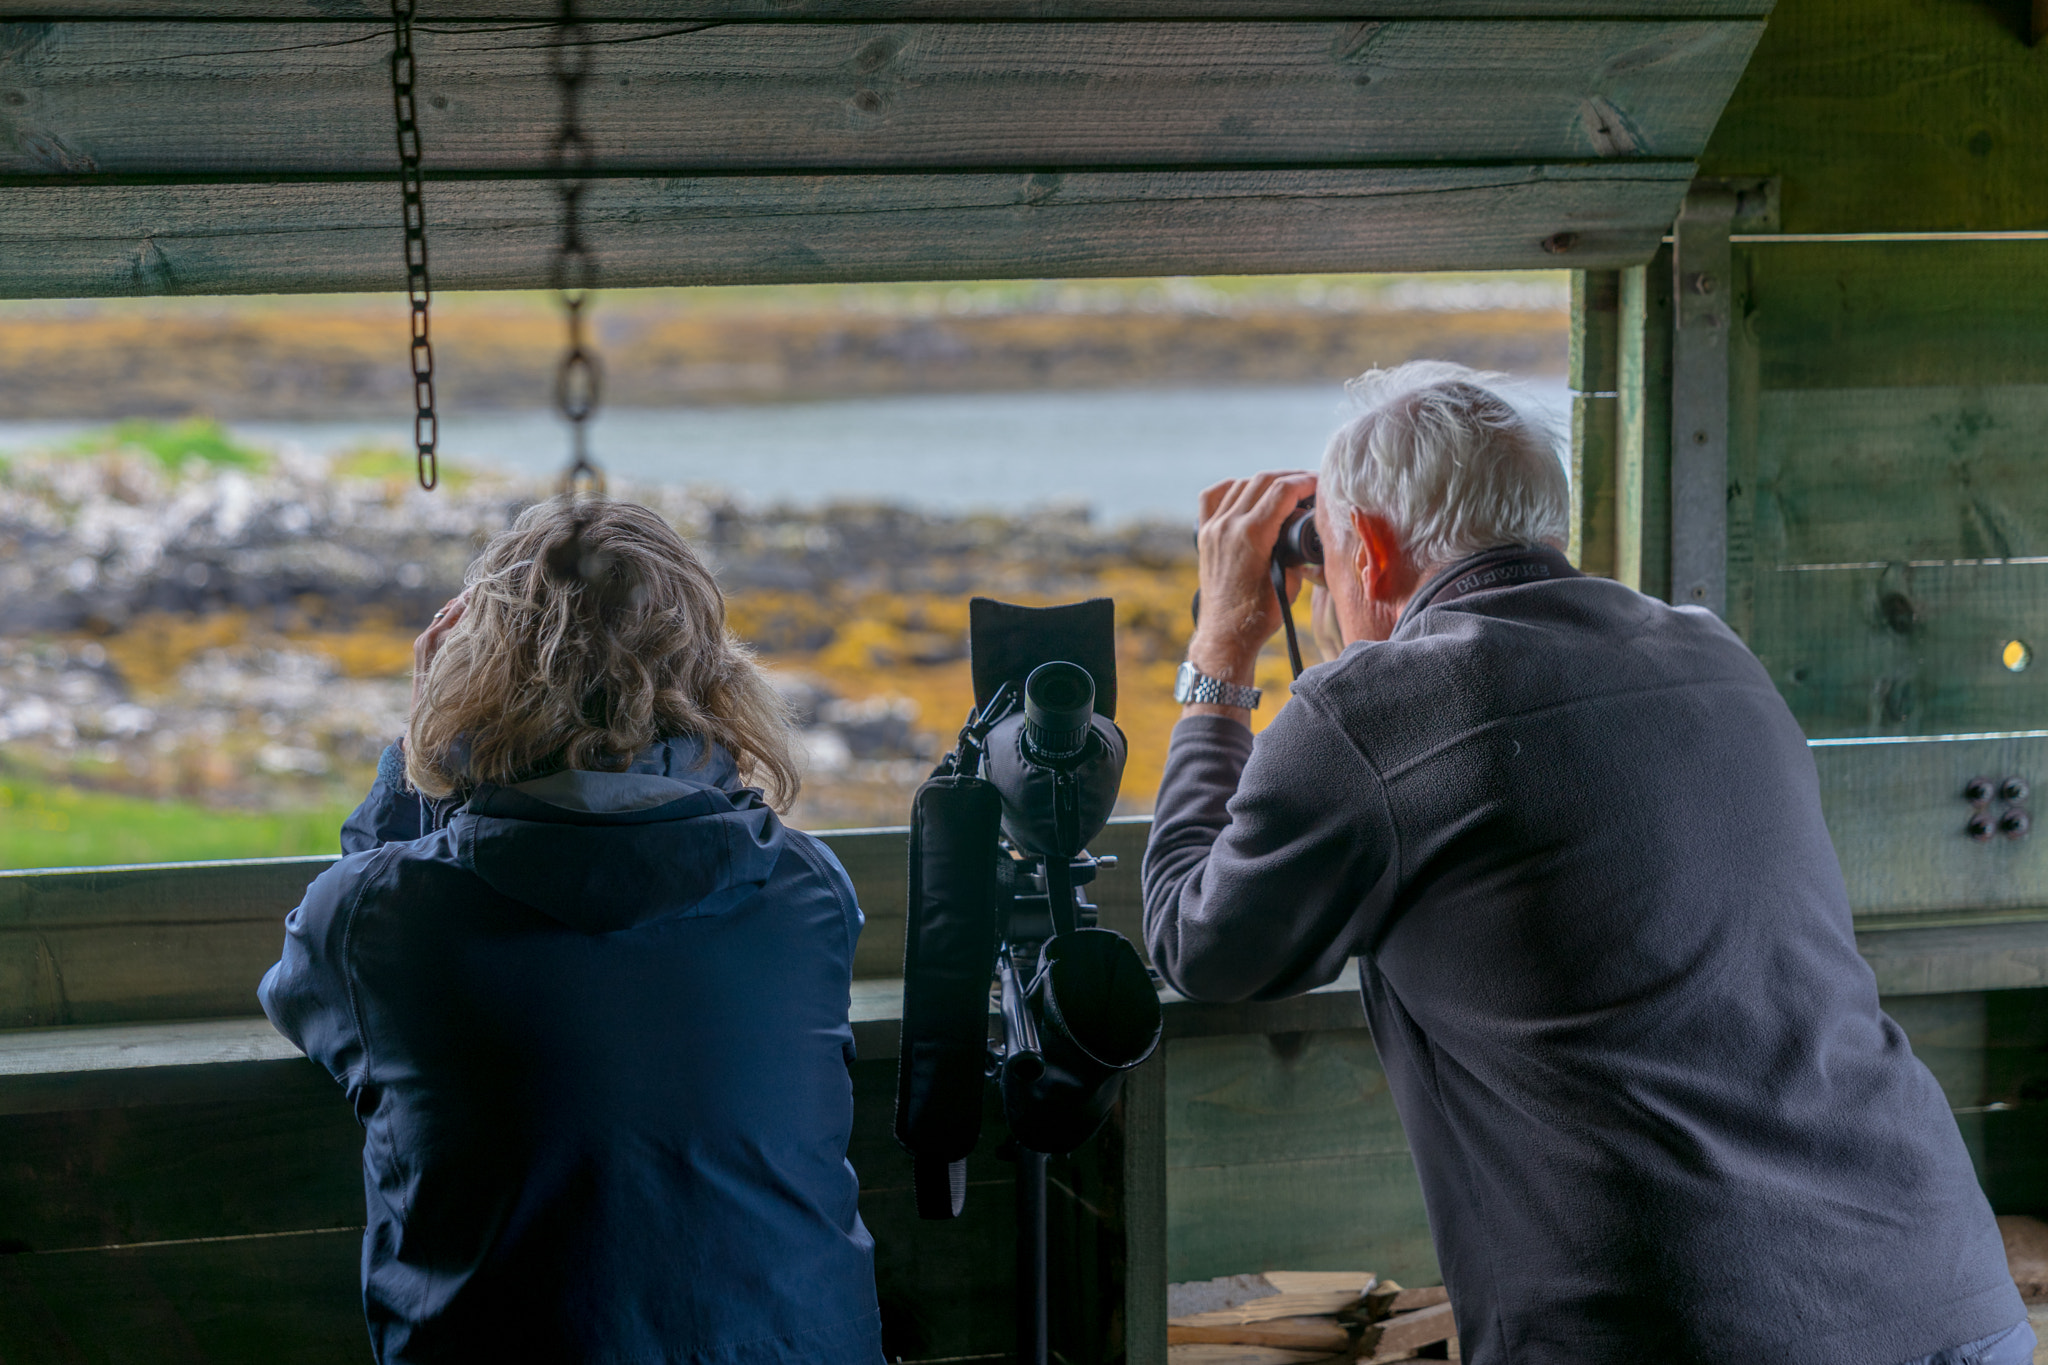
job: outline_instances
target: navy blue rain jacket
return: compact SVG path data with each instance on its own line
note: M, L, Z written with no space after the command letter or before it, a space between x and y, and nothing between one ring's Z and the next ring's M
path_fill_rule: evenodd
M288 920L284 953L258 991L272 1023L342 1083L365 1129L363 1295L372 1344L380 1363L510 1360L692 1365L876 1365L881 1356L871 1240L857 1212L857 1179L846 1158L851 1122L849 982L861 915L844 869L818 840L782 825L719 749L681 738L650 747L626 773L565 772L513 786L483 785L453 809L429 807L403 785L394 750L343 834L344 857L315 881Z

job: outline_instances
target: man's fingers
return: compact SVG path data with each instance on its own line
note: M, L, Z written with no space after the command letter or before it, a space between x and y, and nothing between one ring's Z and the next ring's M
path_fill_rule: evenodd
M1226 479L1213 484L1202 490L1198 498L1198 527L1212 518L1238 484L1239 480L1233 479Z
M1220 517L1242 522L1248 519L1256 519L1256 510L1270 493L1278 476L1270 470L1240 481L1225 504L1217 512Z
M1261 535L1276 536L1280 527L1302 499L1313 490L1313 483L1298 476L1275 476L1264 488L1259 498L1245 510L1244 517Z

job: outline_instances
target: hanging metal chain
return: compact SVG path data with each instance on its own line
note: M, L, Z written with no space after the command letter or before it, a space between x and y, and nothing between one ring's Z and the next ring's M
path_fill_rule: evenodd
M430 288L422 190L421 149L414 94L416 67L411 35L416 0L392 0L394 43L390 65L400 163L408 292L411 309L411 363L415 404L414 435L417 473L422 488L430 491L438 485L438 423L435 398L434 366L429 323Z
M567 347L556 376L556 407L571 429L570 459L562 479L562 492L572 495L585 490L603 493L604 476L588 452L588 426L600 402L603 369L586 336L586 307L596 283L596 259L583 237L581 210L593 157L591 144L579 121L580 93L592 69L592 47L573 0L562 0L559 19L550 51L550 70L561 94L561 124L550 155L562 220L562 235L554 263L552 284L558 293L567 321Z

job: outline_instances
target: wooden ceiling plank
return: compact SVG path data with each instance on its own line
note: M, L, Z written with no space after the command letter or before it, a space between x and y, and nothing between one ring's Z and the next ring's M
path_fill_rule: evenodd
M726 22L976 20L1356 19L1367 10L1374 19L1625 18L1674 19L1764 18L1771 12L1773 0L1524 0L1377 0L1362 9L1357 0L580 0L579 11L587 22L671 22L701 20ZM382 0L0 0L0 18L154 20L387 21L390 12ZM554 21L559 14L558 0L433 0L421 23L472 21Z
M1744 21L1613 21L984 24L617 26L607 32L582 110L600 169L627 174L732 171L1334 165L1696 157L1763 27ZM382 25L68 23L0 28L0 175L356 175L393 171L387 30ZM450 28L418 32L420 114L429 172L535 173L545 169L556 107L543 35L531 28Z
M585 222L608 286L1310 271L1613 267L1645 260L1662 236L1693 173L1691 162L1656 162L1614 166L1273 171L669 178L598 181L586 201ZM0 297L385 291L402 286L395 190L389 183L17 187L0 192ZM544 181L430 184L427 198L436 287L443 289L544 288L558 231L554 193Z

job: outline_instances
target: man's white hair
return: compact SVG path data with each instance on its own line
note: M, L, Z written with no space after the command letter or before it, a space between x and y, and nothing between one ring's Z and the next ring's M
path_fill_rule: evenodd
M1512 392L1507 377L1447 362L1415 361L1391 369L1369 371L1346 386L1359 411L1329 441L1320 470L1319 494L1343 508L1357 508L1385 518L1399 534L1408 553L1426 572L1490 549L1515 545L1563 544L1569 533L1569 482L1559 456L1559 437L1553 424L1527 398Z

